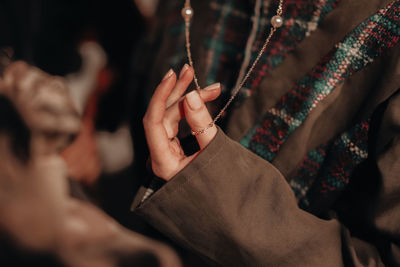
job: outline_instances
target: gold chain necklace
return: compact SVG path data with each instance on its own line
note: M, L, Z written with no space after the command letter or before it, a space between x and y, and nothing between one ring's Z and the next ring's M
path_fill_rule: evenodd
M192 135L198 135L202 134L215 125L216 121L220 118L225 111L232 102L246 82L263 54L271 39L276 30L283 25L283 20L282 16L283 10L283 0L279 0L279 4L276 13L276 15L271 18L271 26L269 34L268 34L264 43L256 58L248 71L241 82L239 84L233 91L231 96L225 105L209 125L201 130L191 131ZM190 46L191 48L190 37L190 28L191 20L194 14L194 11L190 4L190 0L186 0L184 6L182 10L182 15L184 19L185 23L185 28L186 48L188 61L194 72L194 82L197 90L201 90L200 89L197 76L194 70L194 66Z

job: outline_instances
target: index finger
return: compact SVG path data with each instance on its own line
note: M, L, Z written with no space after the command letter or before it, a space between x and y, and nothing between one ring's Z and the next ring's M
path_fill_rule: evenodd
M176 82L176 75L171 68L164 77L162 81L158 86L155 91L150 101L145 117L146 120L153 123L161 123L163 119L166 108L166 102L174 87Z
M175 85L176 81L176 75L171 69L165 76L162 82L156 89L151 99L146 113L143 119L143 124L150 153L152 158L156 160L162 159L167 151L169 151L169 146L167 133L165 128L162 122L166 111L166 102L169 96Z

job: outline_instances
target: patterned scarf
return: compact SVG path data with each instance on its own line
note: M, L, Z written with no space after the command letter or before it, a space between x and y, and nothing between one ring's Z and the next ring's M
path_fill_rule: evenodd
M264 115L262 120L251 129L241 140L241 144L266 160L272 161L288 138L305 120L313 109L323 100L340 84L356 72L366 67L387 49L397 44L400 36L400 1L394 1L360 24L341 41L272 108ZM206 51L206 84L221 82L225 89L221 104L229 96L237 81L241 69L246 71L249 67L248 62L252 62L263 44L270 19L275 14L278 1L262 0L245 1L241 0L210 0L209 28L205 28L204 46ZM313 203L323 199L330 199L326 203L327 207L347 185L355 167L368 157L368 147L369 119L358 123L336 138L305 155L299 170L290 183L301 208L307 210ZM258 87L264 77L284 60L286 56L296 48L297 44L316 30L321 20L338 5L339 0L286 0L284 9L285 23L275 35L269 46L268 51L261 59L254 72L253 79L243 88L240 96L242 100L251 95L253 89ZM176 51L173 51L170 64L175 66L185 61L184 44L184 26L179 15L172 15L168 25L169 33L177 37ZM256 11L258 7L262 10L259 15Z
M325 57L306 75L300 81L292 90L282 97L280 101L264 115L262 121L251 129L249 133L241 140L241 144L248 148L260 156L269 161L273 160L283 144L287 139L305 120L312 110L334 90L337 86L356 72L362 69L372 62L387 49L392 47L399 42L400 34L400 1L394 1L360 24L353 30ZM315 201L320 203L324 198L327 208L333 200L347 185L356 166L365 160L368 156L368 143L369 119L355 125L331 142L321 145L316 149L305 156L299 171L291 181L290 184L299 202L300 207L307 210Z

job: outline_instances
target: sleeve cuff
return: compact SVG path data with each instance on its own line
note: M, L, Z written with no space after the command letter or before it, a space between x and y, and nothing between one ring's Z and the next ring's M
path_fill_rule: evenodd
M149 181L146 185L142 185L138 191L131 206L131 211L138 207L148 199L156 192L165 184L166 184L166 181L160 178L153 175L152 176Z
M209 163L210 159L216 155L217 151L221 150L221 145L223 141L224 143L226 137L221 129L217 126L218 130L216 135L207 147L187 166L178 173L168 182L154 175L146 185L141 186L137 193L131 206L131 211L134 211L147 201L151 199L154 195L158 195L157 193L164 185L168 183L170 189L175 187L180 185L179 184L185 183L187 177L194 171L201 169L205 165Z

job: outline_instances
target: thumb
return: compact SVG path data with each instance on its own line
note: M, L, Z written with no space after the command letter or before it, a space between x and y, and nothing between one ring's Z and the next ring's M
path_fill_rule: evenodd
M213 121L211 116L206 107L204 102L197 91L194 90L185 96L184 107L185 116L188 123L192 130L192 131L196 132L205 129L204 132L197 134L196 137L200 147L200 149L204 149L213 139L217 133L217 129L215 125L210 126L210 123Z

